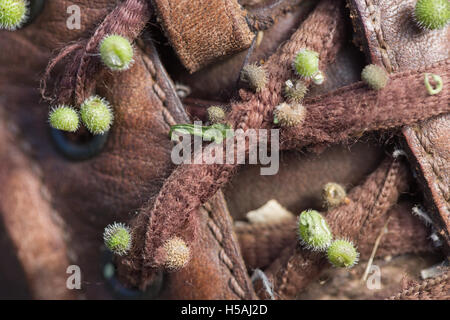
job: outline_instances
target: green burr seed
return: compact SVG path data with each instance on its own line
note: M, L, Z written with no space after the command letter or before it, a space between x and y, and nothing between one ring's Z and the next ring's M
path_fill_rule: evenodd
M296 103L286 104L288 103L282 103L275 108L274 113L274 124L278 124L282 127L292 127L301 125L305 120L307 113L306 109L303 105Z
M388 74L385 70L385 69L376 65L372 64L370 64L365 67L362 71L361 76L362 80L372 89L375 90L379 90L385 87L387 83L389 78Z
M440 29L444 28L450 20L450 2L447 0L418 0L414 12L414 17L418 25L422 28L431 30Z
M226 116L225 112L223 108L219 106L212 106L207 109L207 113L208 119L211 124L214 124L223 122Z
M314 210L305 210L300 214L298 222L298 230L300 238L302 243L306 248L311 249L317 251L322 251L326 250L331 243L333 237L330 229L326 221L320 213Z
M112 252L117 255L121 256L126 254L130 251L132 239L130 229L126 225L122 223L118 223L114 222L114 223L107 226L104 230L103 238L106 247Z
M109 130L113 122L114 116L111 108L108 102L104 99L97 96L92 96L85 101L81 106L81 118L83 122L86 127L91 133L95 135L99 134L103 134Z
M308 90L308 88L303 81L299 80L292 82L291 80L287 80L285 83L284 91L284 95L286 99L290 102L300 103L306 94Z
M256 64L248 64L242 69L240 77L242 82L248 83L249 87L255 91L255 92L259 92L266 86L267 82L267 76L264 67L260 66Z
M26 21L28 17L29 8L29 2L24 0L0 0L0 29L4 29L13 31L21 27Z
M426 73L425 72L424 79L425 86L429 95L433 95L437 94L441 92L443 88L443 82L442 78L438 75L434 74ZM435 87L434 87L430 84L429 79L431 77L435 83Z
M52 109L49 114L49 122L52 127L59 130L71 132L75 132L79 127L79 122L80 122L78 113L72 108L64 105L60 105Z
M317 52L311 50L305 49L301 49L297 54L295 58L293 63L293 67L296 73L301 77L308 79L312 78L319 70L319 56Z
M337 240L332 242L327 251L327 257L330 263L335 267L350 268L357 264L359 259L359 254L352 243L352 242L345 240Z
M100 45L100 54L102 62L110 69L114 71L120 71L127 70L130 66L133 61L133 48L130 42L125 38L121 36L117 35L110 35L105 37L102 41Z
M325 207L329 208L333 208L336 207L345 202L348 201L347 195L345 190L344 187L337 183L331 182L324 185L322 192L322 196L324 203Z

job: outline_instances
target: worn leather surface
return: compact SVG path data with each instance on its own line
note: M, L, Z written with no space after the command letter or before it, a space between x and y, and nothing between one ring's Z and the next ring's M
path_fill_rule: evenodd
M249 47L254 36L246 22L246 12L240 6L236 0L199 0L195 1L187 0L152 0L157 11L159 20L170 42L184 65L190 72L194 72L220 58L243 50Z
M349 0L355 29L357 33L357 40L371 62L384 66L390 72L401 70L416 69L448 58L449 52L450 27L441 30L429 31L418 28L412 17L416 0L396 1L360 0ZM449 193L448 189L450 178L450 117L446 114L424 122L416 126L406 127L403 131L405 142L411 162L415 167L426 197L427 208L434 217L442 235L449 245ZM449 80L443 79L444 83Z
M20 262L35 298L44 299L52 296L64 298L75 298L74 293L66 290L66 279L65 270L70 265L61 224L46 198L48 191L42 185L39 175L33 167L31 161L20 149L16 144L19 140L13 138L7 127L4 117L0 123L0 182L0 210L5 230L13 242L17 257Z
M354 27L357 35L357 42L362 48L370 61L383 65L390 73L396 70L415 69L448 58L448 40L449 35L448 28L442 30L430 31L421 30L416 24L412 16L416 0L392 0L388 1L378 0L349 0Z
M438 233L450 244L450 159L450 114L430 119L414 126L406 127L403 131L405 138L405 143L409 150L412 163L420 181L422 186L426 186L424 195L429 208L435 212L439 212L441 215L433 215L434 223Z

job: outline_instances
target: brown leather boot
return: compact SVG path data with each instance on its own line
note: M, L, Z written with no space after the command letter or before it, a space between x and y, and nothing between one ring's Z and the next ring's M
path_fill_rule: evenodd
M433 31L420 30L412 17L416 1L322 0L170 0L35 1L31 1L29 21L16 31L0 30L0 220L3 235L0 244L6 254L0 265L0 297L59 299L130 298L159 299L245 299L344 298L450 299L449 271L445 265L423 283L398 281L408 268L399 266L392 275L392 284L377 292L357 289L358 295L347 295L346 291L363 276L367 266L380 265L382 274L390 274L389 257L400 257L412 265L411 253L423 261L448 260L450 238L450 128L448 27ZM225 122L235 129L280 129L280 163L277 175L260 175L261 165L213 164L174 164L171 156L175 143L168 137L172 126L200 120L208 123L208 107L220 105L226 112ZM308 250L298 241L296 216L309 207L322 212L336 238L351 239L361 255L358 266L350 270L331 270L325 254ZM274 124L274 109L287 100L284 83L298 79L291 64L299 49L316 50L326 80L320 85L307 80L308 92L301 102L307 113L300 125L289 127ZM99 95L111 103L115 118L110 131L95 136L82 126L75 134L52 129L47 121L50 108L65 103L77 109L91 95ZM115 73L102 64L98 53L101 41L109 34L119 34L133 42L134 56L131 68ZM103 231L112 222L126 223L132 230L131 248L124 256L115 256L104 246ZM390 73L387 86L376 92L361 81L361 70L371 62ZM338 182L348 190L344 201L333 208L323 208L322 189L327 182ZM175 238L182 239L189 249L189 259L179 269L170 267L167 242ZM255 91L241 77L242 69L251 63L263 67L266 79L264 86ZM443 90L431 96L424 83L425 73L440 75L443 81ZM247 214L274 199L286 209L270 206L267 214L257 211L258 220ZM333 284L322 286L325 276L328 283L339 282L340 293L333 293ZM81 272L80 288L74 288L76 270ZM247 145L247 156L255 146ZM411 276L418 281L418 269Z

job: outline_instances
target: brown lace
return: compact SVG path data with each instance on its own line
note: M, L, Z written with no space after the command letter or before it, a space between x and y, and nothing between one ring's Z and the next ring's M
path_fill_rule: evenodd
M344 238L352 240L356 245L366 237L367 233L362 232L364 225L373 220L385 216L389 208L396 204L399 194L408 188L407 169L396 160L386 159L375 172L370 175L364 184L355 188L349 193L350 203L339 207L328 212L326 218L336 238ZM289 248L267 269L268 275L274 279L274 289L278 296L285 298L294 297L313 279L317 276L327 263L323 254L318 254L297 246Z
M102 66L97 56L98 48L100 43L105 36L111 34L120 35L127 38L131 41L135 39L142 31L150 18L151 13L148 0L126 0L110 12L89 39L83 39L62 49L58 55L50 61L47 67L43 78L41 82L41 95L48 100L53 100L59 103L71 103L73 98L76 105L80 105L88 96L92 94L95 87L95 76ZM50 76L51 72L57 64L61 63L64 60L68 60L62 77L54 86L53 96L48 96L47 81Z
M372 249L380 230L384 225L386 217L390 217L388 232L385 235L376 253L376 257L383 257L389 255L398 255L415 252L416 253L430 251L432 248L429 237L429 230L418 218L411 215L411 206L407 203L402 203L394 206L388 211L374 220L375 214L371 215L364 224L358 242L358 249L361 259L365 259L370 256ZM276 223L263 223L253 224L241 222L235 225L235 232L238 238L242 255L248 270L263 269L270 266L274 261L280 257L280 253L287 247L291 248L295 247L298 240L298 234L296 226L296 218L292 217Z

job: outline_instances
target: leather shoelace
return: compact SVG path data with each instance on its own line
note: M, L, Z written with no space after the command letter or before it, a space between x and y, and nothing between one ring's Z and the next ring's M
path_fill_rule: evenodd
M444 300L450 299L450 271L434 278L425 280L420 283L414 283L410 285L399 293L393 296L389 297L389 300L433 300L437 298Z
M271 263L280 256L280 252L287 247L294 247L298 239L297 225L296 222L297 218L293 217L274 223L262 223L254 224L242 222L236 225L234 230L238 238L242 254L248 270L263 269L270 266ZM398 255L415 252L416 253L425 252L432 249L428 233L428 228L418 219L411 215L411 206L406 203L401 203L397 206L394 206L386 213L390 218L388 231L380 245L376 253L378 257L383 257L389 255ZM363 260L369 257L376 239L385 222L385 217L383 214L384 219L377 219L370 226L366 221L362 236L358 242L358 250Z
M113 34L119 34L129 39L134 40L143 30L150 17L151 13L148 1L144 0L126 0L111 11L101 24L97 27L90 39L83 39L66 47L54 58L50 62L46 69L41 85L41 95L49 100L54 100L60 103L70 103L74 99L77 105L81 104L92 92L95 86L96 73L101 69L100 63L94 57L97 53L98 48L101 41L106 35ZM54 97L49 97L47 91L47 81L53 68L70 56L70 61L66 65L63 77L54 85Z
M347 86L325 95L306 101L308 113L305 123L301 127L283 130L281 134L282 148L287 149L300 148L308 144L329 143L336 143L344 141L351 137L356 137L367 131L384 130L414 123L421 120L450 111L450 90L443 90L442 94L429 96L424 86L424 73L430 73L441 74L442 78L450 76L450 58L424 68L396 73L391 75L388 85L383 90L377 91L370 90L361 82Z
M368 235L363 226L368 223L386 216L392 206L397 203L399 195L407 189L408 185L406 166L400 164L397 159L392 160L386 159L375 172L368 177L365 183L355 188L349 193L350 203L329 211L326 216L335 238L346 238L353 241L357 245L365 239ZM267 270L268 277L273 279L275 292L282 298L291 298L304 289L307 284L320 274L320 271L328 264L323 254L309 251L296 245L288 248L272 264Z

